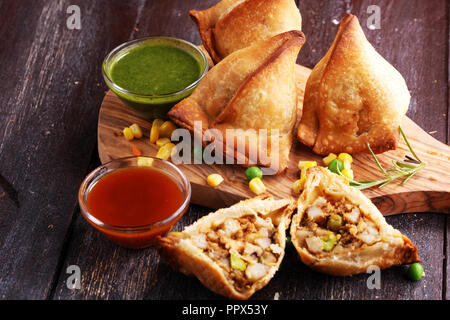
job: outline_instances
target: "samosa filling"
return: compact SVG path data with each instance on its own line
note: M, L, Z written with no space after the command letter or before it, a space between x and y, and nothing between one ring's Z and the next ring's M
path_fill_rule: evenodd
M229 218L205 231L193 236L193 243L198 247L222 268L235 289L242 292L248 290L254 282L266 275L272 266L276 264L283 250L277 240L276 233L276 229L270 218L264 219L254 215L248 215L237 218Z
M316 199L313 204L308 207L305 212L297 232L297 236L300 240L302 246L316 256L325 255L331 252L333 253L348 252L348 250L353 250L372 245L380 240L379 229L376 224L361 212L359 206L355 205L344 198L337 199L327 196L325 197L321 196Z

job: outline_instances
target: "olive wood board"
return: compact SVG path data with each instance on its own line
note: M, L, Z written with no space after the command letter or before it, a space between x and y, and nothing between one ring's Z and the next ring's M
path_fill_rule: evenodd
M414 150L421 160L427 162L427 167L408 180L407 184L401 185L402 177L382 187L363 190L363 193L371 199L384 215L414 212L431 212L450 213L450 147L438 141L407 117L403 117L402 128ZM117 158L132 156L132 143L138 148L144 156L156 156L158 146L149 142L150 122L141 118L126 106L112 91L108 91L100 108L98 124L98 151L102 164ZM200 205L215 209L229 206L243 199L254 196L248 185L244 167L237 165L180 164L178 166L185 174L191 182L192 192L191 202ZM299 160L315 160L321 166L323 156L317 155L294 138L287 170L279 175L262 177L268 192L276 197L298 197L292 191L292 183L299 178L299 171L297 167ZM356 181L375 180L384 178L370 154L358 154L354 156L352 167ZM400 136L399 148L376 156L385 169L392 168L392 160L404 160L406 155L411 155L407 146ZM299 101L299 117L303 102L304 89L311 70L296 64L296 73ZM134 123L140 124L145 136L128 142L121 134L122 129ZM225 179L216 189L206 183L207 175L219 172Z

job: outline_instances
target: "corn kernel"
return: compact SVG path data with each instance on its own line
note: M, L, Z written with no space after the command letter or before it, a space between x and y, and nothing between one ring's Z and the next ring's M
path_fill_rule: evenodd
M150 142L153 143L157 143L155 142L159 139L160 131L160 127L163 123L163 120L159 119L155 119L152 124L151 130L150 133Z
M340 153L338 157L338 159L342 161L345 169L351 169L351 164L353 161L353 159L351 155L347 153Z
M172 141L168 138L160 138L156 141L156 145L160 147L161 147L166 144L171 142Z
M130 128L133 134L134 138L140 139L143 135L142 131L139 125L135 123L131 125Z
M171 157L173 149L176 146L172 143L168 143L164 145L158 150L156 157L163 160L167 160Z
M332 161L337 158L337 155L333 153L330 153L327 157L323 158L323 161L324 165L328 166L331 162Z
M207 178L207 183L212 187L216 187L221 184L224 180L224 178L219 174L210 174Z
M354 179L353 170L345 168L341 172L347 179L352 180Z
M126 140L130 141L134 139L134 136L131 129L128 127L127 127L123 129L123 134Z
M315 167L317 166L317 162L315 161L299 161L298 165L298 169L301 170L313 167Z
M154 158L144 157L138 157L137 160L137 164L139 167L148 166L146 167L152 166L154 160L152 159Z
M170 138L172 134L173 131L177 128L173 122L169 121L165 121L165 122L161 124L160 129L159 136L161 137L165 137Z
M266 190L266 188L264 184L260 178L253 178L249 183L249 187L253 193L254 193L257 195L264 193Z

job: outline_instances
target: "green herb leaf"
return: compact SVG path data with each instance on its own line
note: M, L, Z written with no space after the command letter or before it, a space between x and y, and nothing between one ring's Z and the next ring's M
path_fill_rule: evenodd
M367 147L372 157L380 170L385 177L386 178L378 180L354 181L352 180L348 183L352 186L358 189L362 190L378 186L380 189L392 181L404 176L405 178L402 182L402 186L418 172L426 167L426 162L422 162L412 148L405 134L399 125L399 127L402 136L410 151L414 158L414 159L406 155L407 161L417 163L417 165L406 163L399 161L392 161L394 167L391 169L385 170L370 147L370 146L367 142ZM344 175L338 170L337 170L339 175Z

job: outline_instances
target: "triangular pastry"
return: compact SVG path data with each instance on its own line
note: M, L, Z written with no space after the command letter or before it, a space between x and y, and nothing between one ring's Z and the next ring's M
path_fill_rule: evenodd
M356 17L348 13L341 21L336 37L331 47L326 54L314 68L306 84L303 108L303 114L298 129L298 140L308 146L313 147L313 151L318 154L324 154L344 152L351 153L368 152L367 142L375 153L379 153L396 148L399 135L399 126L403 117L406 113L410 100L410 94L403 78L400 73L379 54L367 40Z
M264 40L281 33L292 30L301 30L301 15L295 4L295 0L223 0L214 6L202 11L192 10L188 11L196 23L200 33L203 45L210 55L215 63L216 63L233 52L254 44L259 41Z
M201 218L193 224L185 228L183 232L173 232L164 237L158 237L157 248L164 259L175 269L189 276L196 276L206 287L215 292L232 299L247 299L258 290L265 286L271 279L277 271L284 256L286 237L286 230L289 224L291 215L296 206L294 200L288 199L275 200L270 196L259 196L252 199L242 201L228 208L219 210Z
M290 231L292 241L303 263L316 270L325 273L338 276L343 276L361 273L366 273L370 266L376 266L383 269L396 265L407 264L420 261L417 252L417 247L405 236L386 222L384 217L373 203L359 190L348 185L346 178L337 175L322 167L317 167L308 169L304 188L298 200L298 206L297 213L293 216Z
M170 110L169 117L180 126L188 129L193 133L195 121L200 121L203 130L216 129L221 133L224 153L228 157L239 159L236 163L247 166L256 164L272 168L277 172L281 172L287 167L289 154L292 143L292 131L296 123L297 95L295 77L295 65L298 53L305 40L303 33L299 31L290 31L260 42L252 46L236 51L217 64L207 73L191 96L181 101ZM241 129L245 134L234 135L235 141L229 141L226 148L226 134L233 130L238 133ZM239 149L237 145L245 145L245 150ZM218 145L220 140L215 140Z

